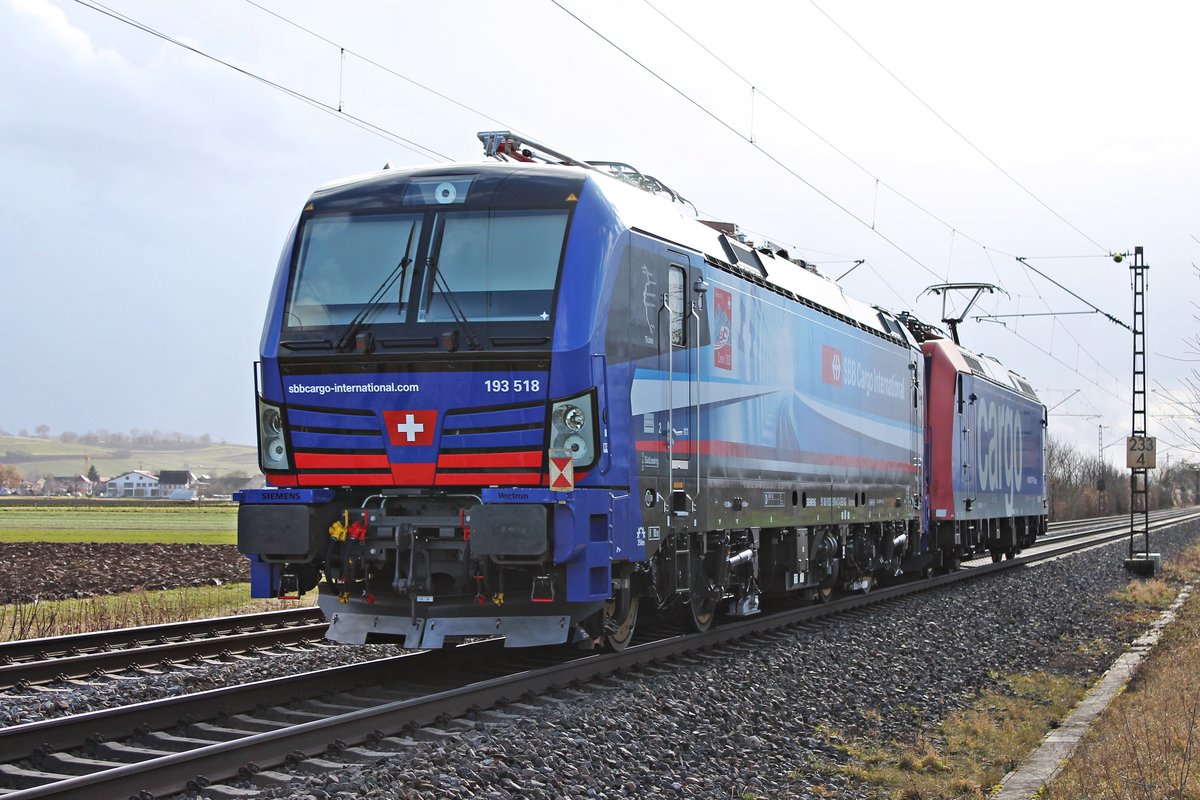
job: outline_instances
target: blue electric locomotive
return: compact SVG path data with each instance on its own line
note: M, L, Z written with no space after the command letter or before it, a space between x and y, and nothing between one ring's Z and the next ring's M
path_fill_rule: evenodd
M782 251L747 245L730 225L701 222L650 190L666 187L618 164L595 167L544 149L555 163L533 163L533 147L506 134L480 134L490 153L508 162L381 171L325 186L310 197L282 253L264 329L257 383L260 463L273 489L241 492L237 541L252 563L252 593L263 598L293 595L317 587L332 639L355 643L385 639L428 648L471 636L502 635L508 647L589 641L624 647L640 612L675 615L691 630L705 630L717 614L755 614L764 595L801 592L818 599L838 588L869 590L878 576L931 568L938 558L923 525L926 367L919 342L897 317L846 297L836 284Z

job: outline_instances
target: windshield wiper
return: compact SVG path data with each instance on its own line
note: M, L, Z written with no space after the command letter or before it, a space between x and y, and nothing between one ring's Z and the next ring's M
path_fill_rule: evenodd
M473 350L483 349L456 297L437 268L436 263L431 263L430 268L433 274L435 285L439 286L445 303L455 321L466 336L468 349Z
M440 291L447 308L459 328L454 332L450 342L446 342L446 335L442 337L442 348L448 351L456 349L459 332L466 334L468 350L478 350L482 348L455 295L440 272L436 254L440 255L445 229L445 219L440 219L433 233L434 241L429 251L431 255L425 261L425 271L432 276L433 283ZM432 307L432 291L427 301Z
M407 268L411 262L411 251L416 225L415 220L411 225L404 256L392 271L376 289L358 313L348 324L336 341L335 349L340 352L347 350L368 322L368 317L379 308L391 288L399 277L402 292Z

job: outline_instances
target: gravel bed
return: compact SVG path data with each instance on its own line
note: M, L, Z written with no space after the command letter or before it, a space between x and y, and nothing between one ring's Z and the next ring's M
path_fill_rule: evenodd
M652 668L621 675L579 692L566 692L508 725L479 724L450 741L417 743L403 753L373 765L349 765L319 776L304 775L289 787L261 790L263 798L420 798L740 798L870 798L869 790L854 787L828 767L843 757L825 742L825 731L906 742L997 683L995 675L1048 671L1084 678L1100 674L1141 630L1120 627L1114 620L1118 605L1108 595L1128 582L1122 543L1030 568L1014 570L798 630L728 647L669 668ZM318 648L306 655L266 658L93 686L65 686L51 696L0 697L0 718L7 723L214 687L253 676L268 677L397 651L392 647ZM1198 537L1200 525L1190 524L1154 535L1154 547L1168 560Z

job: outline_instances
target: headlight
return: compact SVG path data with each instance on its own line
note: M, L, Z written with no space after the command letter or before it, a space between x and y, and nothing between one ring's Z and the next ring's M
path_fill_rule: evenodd
M556 421L565 427L573 431L578 431L583 428L587 420L587 416L578 406L566 403L556 407L555 411Z
M263 412L263 425L267 433L273 435L281 435L283 430L282 423L282 417L280 411L276 408L267 406Z
M588 467L595 459L595 405L594 394L590 392L586 394L553 403L551 410L551 426L550 449L569 452L575 467Z
M287 451L283 440L280 436L267 441L263 454L265 465L272 469L287 469Z
M290 459L284 436L284 427L281 409L260 399L258 403L258 423L260 465L264 471L278 471L290 469Z

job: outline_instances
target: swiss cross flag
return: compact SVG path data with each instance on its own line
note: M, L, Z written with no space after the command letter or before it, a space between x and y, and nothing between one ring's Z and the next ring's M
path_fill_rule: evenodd
M437 410L407 410L405 411L384 411L383 415L390 443L396 445L428 446L433 444L437 418Z
M569 453L564 454L559 451L551 451L549 461L549 467L550 489L556 491L571 491L574 487L573 460Z
M842 368L842 354L840 350L822 344L822 379L824 383L839 386L843 385Z

